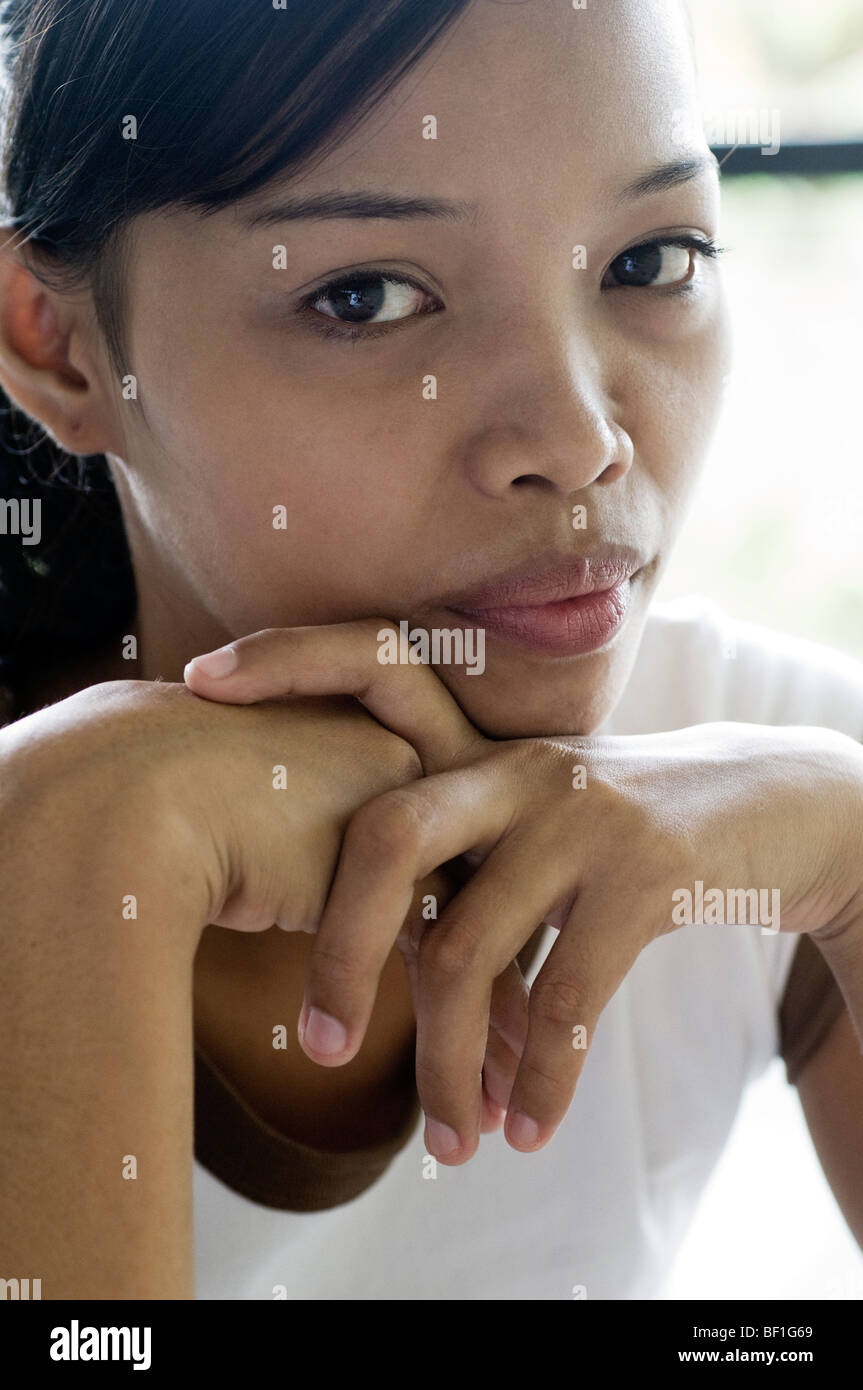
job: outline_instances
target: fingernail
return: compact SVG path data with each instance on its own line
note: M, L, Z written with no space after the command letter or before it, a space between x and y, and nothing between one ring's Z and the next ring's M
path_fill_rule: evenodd
M521 1112L517 1112L513 1117L508 1126L508 1137L516 1145L520 1147L530 1147L535 1144L539 1136L539 1127L536 1121Z
M339 1020L313 1007L310 1009L302 1040L303 1045L322 1055L336 1055L346 1048L348 1039L347 1030Z
M208 677L215 678L225 677L235 670L238 664L238 655L232 646L227 646L197 657L187 664L184 671L184 679L188 679L191 672L196 671Z
M460 1140L458 1134L449 1126L426 1116L426 1142L429 1152L438 1156L446 1156L456 1151L460 1146Z

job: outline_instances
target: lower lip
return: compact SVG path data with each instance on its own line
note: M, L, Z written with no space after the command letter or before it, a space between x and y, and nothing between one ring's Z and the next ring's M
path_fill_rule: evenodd
M610 589L542 605L476 609L451 609L463 626L481 628L495 636L550 656L571 656L595 652L606 646L624 626L629 610L631 598L631 579L626 579Z

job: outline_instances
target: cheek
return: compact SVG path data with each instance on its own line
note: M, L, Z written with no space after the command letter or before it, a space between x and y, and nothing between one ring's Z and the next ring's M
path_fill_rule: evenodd
M621 422L633 437L638 465L661 498L669 524L673 527L698 479L712 437L723 400L724 386L730 367L730 342L725 302L719 294L688 333L675 336L654 334L629 353L624 374L620 379L627 381Z
M396 420L389 439L380 422L388 417L378 393L353 382L349 363L342 373L335 358L328 369L314 368L309 352L295 362L226 314L230 332L199 312L171 318L171 334L159 333L156 307L144 301L134 344L147 426L136 440L134 457L148 458L146 486L151 510L159 511L164 525L180 517L192 550L205 551L212 536L227 565L242 566L251 549L256 558L301 572L308 557L337 559L341 552L360 545L376 515L386 523L389 482L400 436ZM313 566L319 585L326 577L319 562Z
M150 459L145 468L147 496L138 500L161 549L181 558L184 581L237 630L338 620L378 611L406 557L414 557L428 519L428 502L417 480L429 473L422 465L424 443L376 399L345 400L333 384L286 388L283 376L276 384L269 373L203 374L182 379L146 404L150 434L141 437L133 457ZM209 384L211 379L221 382L217 392Z
M365 370L360 377L335 365L314 375L256 364L241 389L245 407L241 415L216 402L206 413L199 467L225 481L217 505L226 547L253 552L262 572L288 582L298 597L326 599L333 617L379 611L382 599L411 586L411 577L428 569L431 524L440 512L439 416L415 390ZM242 461L241 468L228 478L235 458Z

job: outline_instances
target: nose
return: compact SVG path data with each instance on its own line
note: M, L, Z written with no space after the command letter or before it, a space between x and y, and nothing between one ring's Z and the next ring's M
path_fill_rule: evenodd
M511 362L505 381L484 404L490 421L472 430L463 444L462 459L464 470L472 485L488 496L500 498L515 488L536 487L569 495L593 484L607 486L623 478L633 465L634 445L628 433L612 416L614 407L599 384L600 369L596 359L587 360L576 344L569 353L531 354L531 370L511 370L518 365Z

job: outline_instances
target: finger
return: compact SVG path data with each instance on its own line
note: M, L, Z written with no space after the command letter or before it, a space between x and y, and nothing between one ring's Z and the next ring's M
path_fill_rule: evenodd
M506 1105L500 1105L492 1094L508 1094L512 1083L510 1075L510 1060L513 1055L494 1030L490 1028L488 1034L485 1059L483 1064L482 1079L480 1134L490 1133L501 1129L505 1121ZM511 1069L517 1069L517 1061Z
M527 843L497 845L470 883L451 902L434 931L426 934L419 945L416 1072L418 1092L427 1118L426 1142L430 1152L446 1163L459 1164L471 1157L477 1144L481 1091L480 1080L485 1057L494 985L543 919L549 899L559 896L545 874L536 875L536 864L544 860L533 838ZM514 1010L507 1006L502 1011L508 1022Z
M541 969L530 991L528 1037L512 1090L505 1128L506 1137L511 1146L527 1153L543 1147L553 1135L570 1106L601 1013L646 944L640 922L638 900L621 901L617 892L613 903L607 890L583 891Z
M236 640L214 652L194 658L185 668L184 679L193 693L215 701L244 704L291 696L354 695L382 725L412 744L426 773L441 771L468 758L486 743L429 664L381 664L378 660L381 633L398 630L388 619L364 619L339 624L265 630Z
M486 1076L486 1067L490 1064L498 1079L493 1082L494 1094L508 1093L517 1070L518 1058L490 1025L486 1053L486 1063L483 1069L483 1099L481 1125L481 1133L490 1133L501 1129L505 1118L506 1107L498 1104L485 1084ZM397 944L402 954L409 982L414 1013L416 1018L418 994L417 964L418 960L418 940L411 937L410 929L417 924L407 919L402 932L397 940ZM433 929L433 923L427 923L427 929ZM525 1004L525 1035L526 1039L526 1008Z
M496 1093L509 1092L517 1067L517 1060L493 1029L489 1029L483 1076L482 1107L480 1130L482 1134L495 1132L501 1129L505 1121L506 1107L499 1105L493 1100L486 1082L487 1070L492 1054L498 1051L507 1055L498 1069L498 1079L492 1082ZM406 958L405 963L409 979L415 1012L417 995L417 968L415 959L409 962ZM506 1059L512 1059L510 1067L506 1063ZM490 1065L495 1066L493 1059Z
M498 1108L491 1102L485 1090L483 1090L480 1129L480 1134L492 1133L501 1129L505 1121L505 1111Z
M481 1133L496 1132L503 1125L511 1091L527 1036L529 991L519 965L514 960L494 982L485 1055L482 1071L482 1102ZM418 945L409 941L406 934L400 940L410 983L415 1018L418 1006Z
M497 1109L504 1114L508 1108L512 1088L518 1069L523 1043L517 1051L512 1048L492 1022L489 1028L482 1071L484 1092ZM513 963L495 983L492 995L491 1015L493 1020L495 1013L495 993L502 982L516 974L519 978L519 983L527 995L527 989L517 965ZM527 1011L526 1003L523 1007L526 1036Z
M490 1011L490 1025L496 1032L509 1053L518 1061L523 1054L529 1026L529 989L517 960L512 960L502 974L498 975L493 984Z
M416 781L372 799L357 811L345 831L336 873L307 964L303 1007L298 1026L299 1041L310 1058L324 1065L343 1065L354 1057L366 1032L384 963L403 930L417 882L470 846L494 844L505 831L514 812L512 787L506 792L498 760L488 759L468 768L460 768Z

